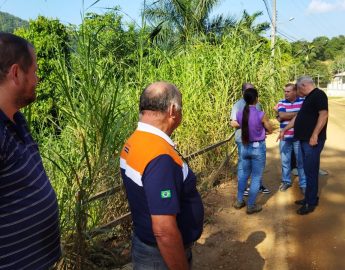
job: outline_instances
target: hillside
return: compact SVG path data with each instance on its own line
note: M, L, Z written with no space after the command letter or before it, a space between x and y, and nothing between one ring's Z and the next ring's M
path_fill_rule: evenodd
M28 22L12 15L8 13L2 12L0 10L0 31L9 32L13 33L15 29L19 28L20 27L28 27Z

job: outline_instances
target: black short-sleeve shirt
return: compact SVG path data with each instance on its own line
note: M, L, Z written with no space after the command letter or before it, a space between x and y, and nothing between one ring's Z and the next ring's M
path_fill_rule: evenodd
M328 99L326 95L322 90L316 88L306 96L305 100L301 108L296 117L294 127L294 138L298 140L302 140L309 141L310 138L317 123L319 115L319 111L326 110L328 111ZM326 140L326 136L327 122L319 134L318 139L321 140Z

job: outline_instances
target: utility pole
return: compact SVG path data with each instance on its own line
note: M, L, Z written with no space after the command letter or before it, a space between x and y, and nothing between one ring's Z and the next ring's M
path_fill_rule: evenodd
M271 43L271 56L274 57L275 51L275 45L276 31L277 25L276 27L277 19L276 1L277 0L272 0L272 9L273 7L272 16L272 26Z

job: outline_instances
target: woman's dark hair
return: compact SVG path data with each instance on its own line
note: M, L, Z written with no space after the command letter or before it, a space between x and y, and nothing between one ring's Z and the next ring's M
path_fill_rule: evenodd
M244 91L243 97L246 103L246 104L243 111L242 120L242 126L241 128L242 132L241 139L242 137L242 142L245 146L246 145L249 143L249 127L248 123L249 119L249 107L250 105L254 105L258 97L258 93L256 89L254 88L249 88Z

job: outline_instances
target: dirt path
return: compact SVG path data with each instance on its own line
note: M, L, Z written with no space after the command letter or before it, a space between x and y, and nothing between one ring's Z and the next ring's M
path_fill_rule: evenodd
M257 202L264 205L263 212L252 215L246 215L245 209L237 210L231 207L235 197L237 186L235 181L225 184L210 193L205 199L205 203L208 216L204 232L201 238L195 246L194 261L194 269L246 269L265 269L280 270L291 269L302 270L306 269L335 270L345 269L345 124L345 101L330 100L330 117L328 127L328 138L321 159L321 167L329 172L329 176L320 176L320 204L314 212L306 216L300 216L295 213L298 208L293 201L302 198L295 177L294 186L286 192L278 192L280 181L280 165L278 145L275 141L277 135L273 134L267 138L267 163L264 175L264 182L273 192L269 195L260 195Z

